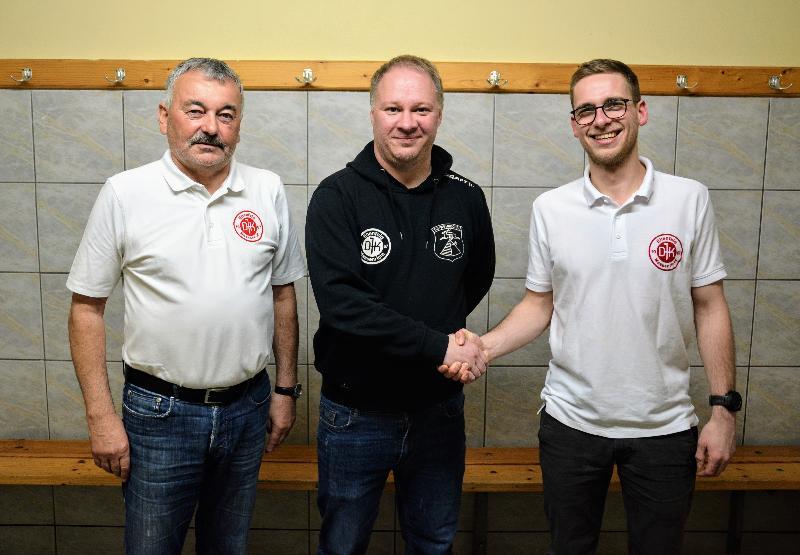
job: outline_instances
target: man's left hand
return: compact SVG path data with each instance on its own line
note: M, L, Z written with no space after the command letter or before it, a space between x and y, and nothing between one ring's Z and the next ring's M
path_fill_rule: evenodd
M736 416L723 407L715 406L712 410L711 418L701 431L695 456L697 463L698 476L717 476L723 472L735 451Z
M269 416L269 435L266 447L266 452L271 452L280 444L285 440L293 426L296 418L296 400L290 396L273 393L271 396Z

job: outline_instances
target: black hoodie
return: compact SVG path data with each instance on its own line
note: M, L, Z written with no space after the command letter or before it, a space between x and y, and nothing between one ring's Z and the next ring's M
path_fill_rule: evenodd
M319 327L314 339L315 366L323 376L322 394L335 402L362 409L413 410L434 404L460 392L461 384L443 377L436 368L443 361L448 345L447 335L465 326L467 315L475 308L491 286L495 265L494 240L489 211L481 188L449 170L453 159L443 148L433 145L431 175L419 186L408 190L378 164L371 141L347 167L322 181L309 203L306 226L306 249L310 277L320 315Z

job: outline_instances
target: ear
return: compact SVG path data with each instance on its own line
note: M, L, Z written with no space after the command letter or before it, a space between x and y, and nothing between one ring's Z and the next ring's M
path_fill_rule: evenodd
M168 109L164 103L159 103L158 110L159 127L162 135L166 135L167 131L168 113Z
M581 126L578 125L573 117L570 115L569 117L570 123L574 137L579 138L579 137Z
M639 126L643 126L647 123L648 119L648 108L645 100L641 99L638 104L637 109L637 113L639 122Z

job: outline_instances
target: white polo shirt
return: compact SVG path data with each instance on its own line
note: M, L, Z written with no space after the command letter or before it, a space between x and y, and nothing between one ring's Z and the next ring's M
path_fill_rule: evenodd
M622 207L593 187L587 167L583 178L540 195L533 203L526 288L538 292L553 291L554 309L549 335L552 356L542 396L548 413L562 423L588 433L613 438L658 436L683 431L699 422L689 396L689 347L695 336L692 288L710 284L725 277L708 189L698 182L654 171L650 161L640 157L647 170L642 186Z
M232 161L229 176L214 195L182 173L167 152L159 161L112 176L102 188L89 219L66 285L74 293L97 298L108 297L122 276L125 307L123 359L134 367L173 383L194 388L220 387L241 383L266 366L270 358L274 327L272 285L288 284L305 275L305 267L296 232L291 223L283 184L276 174Z

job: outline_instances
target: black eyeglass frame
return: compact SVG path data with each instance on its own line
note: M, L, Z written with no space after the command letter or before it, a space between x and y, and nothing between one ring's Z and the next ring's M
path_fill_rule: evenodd
M600 105L592 106L594 109L591 121L584 123L578 123L575 112L588 108L590 106L581 106L569 112L576 124L583 127L591 125L595 121L597 112L598 109L602 109L605 116L613 120L618 120L623 118L627 113L627 103L632 101L632 99L620 98L610 98ZM610 116L605 109L606 105L613 102L623 102L624 108L625 108L622 114L618 116Z

